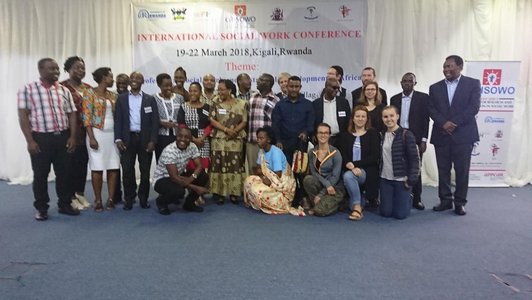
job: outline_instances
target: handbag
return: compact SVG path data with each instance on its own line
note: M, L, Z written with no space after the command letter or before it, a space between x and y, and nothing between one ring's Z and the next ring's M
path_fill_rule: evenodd
M304 174L308 173L308 152L303 150L295 150L293 156L292 170L294 174ZM304 149L303 145L305 145L305 143L301 143L300 149Z

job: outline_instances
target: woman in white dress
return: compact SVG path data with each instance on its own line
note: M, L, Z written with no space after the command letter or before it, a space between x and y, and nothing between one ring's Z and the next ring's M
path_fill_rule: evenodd
M103 211L102 197L103 171L107 170L108 192L109 197L106 205L106 209L111 211L114 207L114 203L112 197L115 193L117 183L120 164L119 152L114 142L114 121L113 114L115 107L117 96L114 92L109 91L108 88L112 87L114 82L113 75L110 68L102 67L93 72L93 77L98 86L87 90L84 94L82 105L82 117L84 125L87 130L87 147L89 155L89 166L91 170L91 176L95 199L95 211L99 212Z

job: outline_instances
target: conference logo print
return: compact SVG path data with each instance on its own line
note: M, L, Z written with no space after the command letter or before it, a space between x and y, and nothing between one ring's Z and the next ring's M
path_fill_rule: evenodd
M316 7L314 6L309 6L305 9L307 10L306 16L305 14L304 19L311 21L316 21L318 18L319 17L316 11Z
M149 11L146 9L140 9L137 15L137 18L140 19L146 19L150 20L155 19L165 19L166 17L166 12L164 11Z
M282 22L284 20L283 11L281 8L275 7L277 8L274 8L270 17L272 22L273 21Z
M483 85L500 85L501 81L502 73L502 69L484 69L483 74Z
M171 11L173 16L173 20L176 21L180 21L185 20L187 8L183 8L179 9L172 8Z
M339 22L350 22L354 21L353 17L350 14L352 10L351 8L345 5L341 5L338 9L339 16L336 21Z
M496 94L503 95L515 95L515 86L501 86L502 78L502 69L483 69L482 87L481 92L483 94L498 95Z
M341 14L344 19L348 17L350 13L351 9L348 7L344 5L340 6L339 10Z
M225 18L225 22L228 23L238 23L242 24L245 23L249 25L250 27L254 27L254 23L256 22L256 17L254 16L248 16L247 13L247 6L245 5L235 5L234 8L234 14L226 16Z

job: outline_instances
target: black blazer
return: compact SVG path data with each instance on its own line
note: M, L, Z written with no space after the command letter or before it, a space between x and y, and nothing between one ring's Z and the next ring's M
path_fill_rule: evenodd
M416 144L420 144L422 142L422 138L428 139L429 118L429 114L428 107L430 99L428 94L416 91L413 91L408 117L409 127L408 129L415 135L416 139ZM390 100L390 104L397 107L399 114L401 114L402 102L402 93L393 96Z
M372 128L369 128L365 135L360 137L361 149L361 159L357 161L353 161L353 147L356 137L352 134L348 132L345 132L340 135L337 145L342 157L342 167L345 172L347 170L345 165L349 162L351 162L357 167L365 170L372 169L375 173L378 169L380 157L380 136L378 132Z
M153 96L143 93L141 108L141 130L140 134L142 144L144 147L150 142L156 143L158 134L159 124L159 114L155 98ZM114 128L115 140L121 139L127 146L130 140L130 129L129 106L129 93L124 93L119 95L117 100L114 119Z
M359 87L351 92L353 104L352 108L353 107L354 107L360 102L358 102L362 91L362 87ZM388 104L387 99L387 95L385 90L379 87L379 91L381 94L382 98L382 102L385 106Z
M351 114L351 110L348 102L345 98L337 96L336 99L336 115L340 133L346 131L350 120ZM323 109L324 101L322 97L316 99L312 102L314 113L315 118L314 127L316 133L316 128L318 124L322 123L324 115Z
M431 143L435 145L444 145L450 143L459 144L474 143L479 141L479 136L476 118L480 108L480 100L481 92L480 81L476 79L462 75L457 86L452 101L452 105L449 105L447 86L444 79L430 86L429 91L429 113L434 122L431 137ZM448 135L442 127L448 120L458 125L452 135Z

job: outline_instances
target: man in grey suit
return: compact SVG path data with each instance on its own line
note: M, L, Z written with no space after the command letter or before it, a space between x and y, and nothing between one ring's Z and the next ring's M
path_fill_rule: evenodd
M146 209L150 207L148 200L150 185L150 170L153 154L157 140L159 124L159 116L156 101L153 96L147 95L141 91L141 87L144 82L144 78L142 74L138 72L133 72L130 76L130 91L119 95L116 104L114 130L116 144L121 154L122 176L124 191L124 210L131 210L135 199L138 196L141 207ZM135 178L135 162L138 157L141 179L137 195L137 186Z
M474 143L480 140L476 120L476 116L479 111L481 90L479 80L462 75L463 63L462 58L456 55L446 57L443 67L444 79L430 86L429 93L430 98L429 107L430 116L434 122L432 131L431 142L435 147L439 181L438 191L440 200L440 204L434 207L434 211L443 211L451 208L454 201L454 212L458 215L466 215L465 206L467 202L467 196L471 155ZM451 168L454 164L456 179L456 186L454 195L451 190Z

